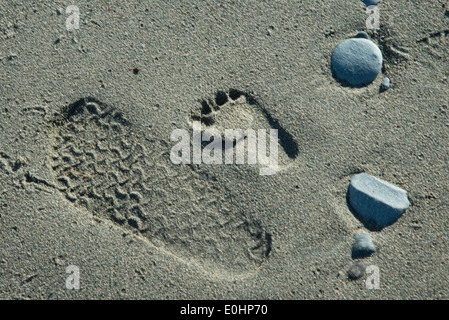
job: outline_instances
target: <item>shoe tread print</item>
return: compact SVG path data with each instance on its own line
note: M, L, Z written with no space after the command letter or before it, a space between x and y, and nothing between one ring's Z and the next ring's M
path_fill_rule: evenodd
M271 234L266 232L262 223L239 210L229 203L235 204L238 193L221 184L218 179L193 166L171 164L169 157L169 148L166 143L147 136L137 130L119 109L107 105L89 96L63 108L52 121L53 130L51 148L52 170L59 189L76 207L85 209L95 217L111 221L122 228L134 231L152 244L187 262L192 261L207 271L218 271L235 276L253 273L268 259L271 249Z

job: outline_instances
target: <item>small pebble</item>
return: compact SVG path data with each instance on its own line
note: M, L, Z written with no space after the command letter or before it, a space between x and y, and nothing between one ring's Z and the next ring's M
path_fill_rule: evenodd
M367 227L379 230L394 223L405 211L409 207L410 203L408 199L406 191L396 186L365 173L361 173L354 176L351 181L348 192L349 194L349 203L359 218Z
M360 31L353 37L356 38L362 38L369 39L369 35L364 31Z
M354 243L352 249L352 257L355 258L361 258L366 257L370 255L375 252L376 252L376 248L373 243L371 236L367 233L363 232L354 236Z
M377 5L380 1L381 0L363 0L363 1L367 7L373 5Z
M331 61L332 69L338 79L348 82L351 86L359 86L369 84L376 78L382 67L383 58L380 49L370 40L362 38L353 38L342 41L337 45L332 54Z
M362 261L356 261L350 268L347 272L348 278L351 280L355 280L361 278L365 273L366 268Z
M388 90L390 87L390 79L387 77L385 77L382 81L380 88L381 93L382 92Z

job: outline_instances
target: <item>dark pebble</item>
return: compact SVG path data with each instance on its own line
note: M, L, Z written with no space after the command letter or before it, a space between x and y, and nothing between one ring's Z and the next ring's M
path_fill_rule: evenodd
M354 263L347 272L348 278L351 280L355 280L361 278L365 273L366 268L362 261L358 261Z

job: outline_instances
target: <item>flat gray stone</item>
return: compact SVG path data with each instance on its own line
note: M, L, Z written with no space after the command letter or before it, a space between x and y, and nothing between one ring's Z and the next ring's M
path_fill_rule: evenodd
M373 5L377 5L380 1L381 0L363 0L363 1L367 7Z
M359 218L368 228L381 229L394 223L410 205L406 191L396 186L365 173L361 173L354 176L351 181L348 192L349 199L349 203Z
M352 257L355 258L361 258L366 257L376 252L376 248L373 243L371 236L367 233L363 232L354 236L354 243L352 249Z
M338 79L348 82L351 86L359 86L369 84L375 79L381 70L383 60L381 50L371 41L364 38L353 38L342 41L338 44L332 53L331 62L333 72Z

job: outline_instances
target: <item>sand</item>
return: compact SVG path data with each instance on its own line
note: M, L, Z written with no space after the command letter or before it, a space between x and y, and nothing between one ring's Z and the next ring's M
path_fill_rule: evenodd
M0 299L448 299L449 135L448 82L449 7L445 1L384 1L379 4L380 31L365 30L367 16L363 1L182 1L159 2L98 0L73 2L80 10L79 29L66 31L66 1L0 1ZM204 100L220 105L213 113L216 128L250 125L260 129L279 129L279 173L261 176L257 165L176 165L170 162L171 134L175 129L191 130L192 123L204 107ZM350 178L363 171L406 190L411 204L398 221L380 231L369 230L350 212L346 197ZM343 85L332 76L329 59L336 45L364 29L383 53L384 68L372 84L356 89ZM365 287L368 274L350 282L346 273L356 261L350 256L354 233L369 232L378 251L360 261L379 270L379 290ZM79 269L80 290L66 288L69 265ZM390 90L378 92L383 77L391 78ZM243 94L223 104L223 92L232 97L236 91Z

